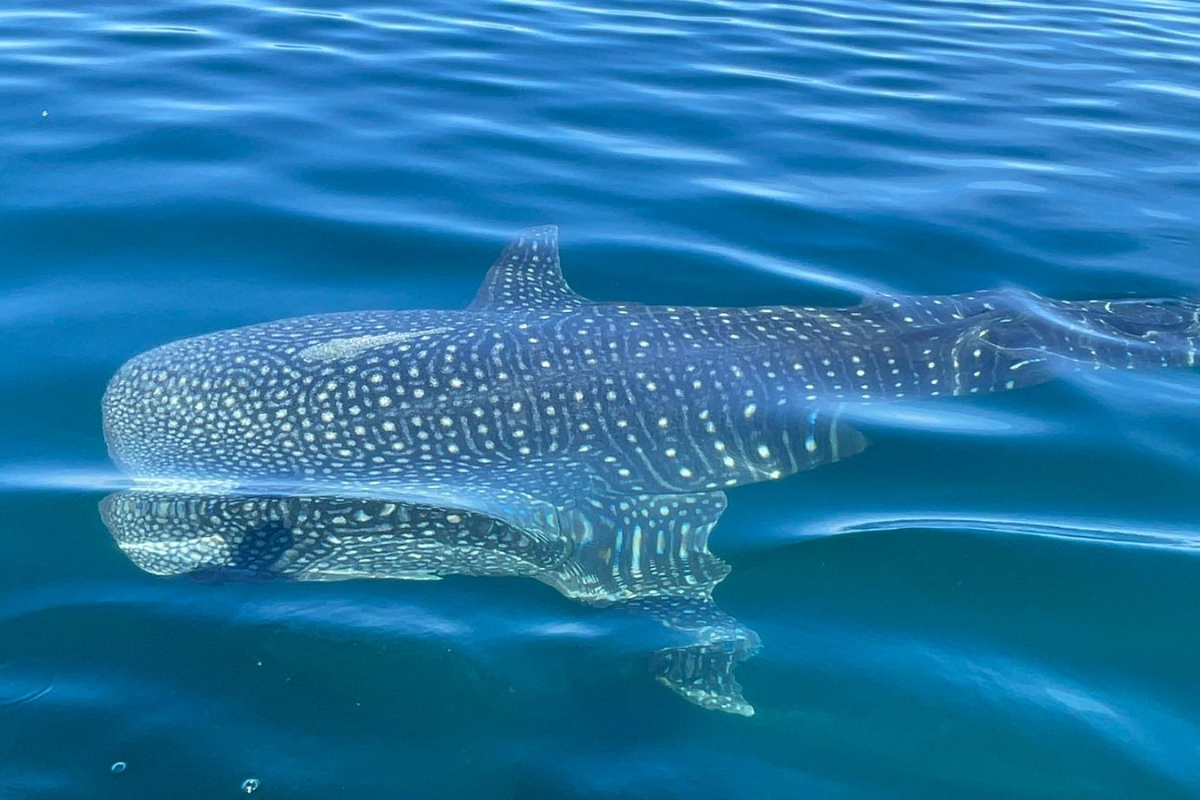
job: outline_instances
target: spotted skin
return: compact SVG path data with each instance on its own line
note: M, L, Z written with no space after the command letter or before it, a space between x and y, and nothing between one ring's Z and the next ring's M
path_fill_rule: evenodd
M106 497L100 504L101 516L121 550L140 568L157 576L188 576L209 580L262 580L329 581L356 578L434 580L447 575L528 576L554 587L565 596L593 605L612 606L654 619L685 637L685 644L656 651L649 660L652 672L660 682L701 707L742 715L754 714L734 676L734 667L758 650L758 635L721 611L712 601L712 590L729 572L728 566L708 552L708 535L726 506L720 493L630 498L612 501L593 499L565 510L554 533L530 531L473 511L426 504L340 496L282 496L126 490Z
M168 344L129 361L114 377L104 398L104 425L112 456L125 471L139 478L221 478L243 483L271 480L328 486L502 485L557 498L594 493L705 492L776 478L852 455L864 447L862 436L838 420L843 406L901 398L979 394L1041 382L1070 367L1192 365L1199 331L1196 303L1167 300L1069 303L1004 291L941 297L877 297L855 308L699 308L587 302L568 288L560 272L555 228L526 230L505 250L470 308L460 311L374 311L310 316L224 331Z

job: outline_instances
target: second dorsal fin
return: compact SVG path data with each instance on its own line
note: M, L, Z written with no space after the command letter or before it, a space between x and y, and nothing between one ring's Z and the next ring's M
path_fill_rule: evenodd
M550 225L522 230L508 245L489 271L469 308L473 310L502 310L515 311L541 309L569 308L589 302L569 288L562 274L559 255L557 226Z

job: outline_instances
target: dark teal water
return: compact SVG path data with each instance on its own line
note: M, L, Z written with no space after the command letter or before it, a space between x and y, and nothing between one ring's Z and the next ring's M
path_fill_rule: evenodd
M764 649L737 672L757 716L737 718L693 707L653 683L644 664L662 632L643 622L574 603L524 579L207 585L147 576L117 551L96 510L113 479L100 432L99 400L108 376L129 356L174 338L279 317L334 310L464 305L510 232L531 224L560 224L568 279L589 298L682 304L842 303L866 286L936 294L1010 285L1064 298L1200 293L1200 7L1189 0L1050 2L415 2L387 5L11 0L0 10L0 483L0 797L231 797L253 776L263 797L1200 797L1200 529L1200 375L1109 374L881 418L865 454L782 482L735 490L711 548L734 568L715 593L722 607L759 632Z

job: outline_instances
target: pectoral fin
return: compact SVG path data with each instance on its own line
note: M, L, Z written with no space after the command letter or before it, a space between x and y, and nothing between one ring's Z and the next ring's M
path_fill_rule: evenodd
M650 667L657 680L689 701L704 708L744 716L752 716L756 710L743 698L741 686L734 676L734 667L748 655L738 651L729 643L717 643L659 650L651 656Z
M597 604L635 600L648 597L705 596L728 572L728 566L709 552L707 538L726 506L725 494L717 493L645 495L615 498L590 498L563 509L560 515L563 530L572 540L572 558L552 581L565 595Z

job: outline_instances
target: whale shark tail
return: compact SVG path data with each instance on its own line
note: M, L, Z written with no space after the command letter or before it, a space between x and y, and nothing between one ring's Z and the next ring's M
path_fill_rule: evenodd
M1130 299L1103 301L1058 301L1029 296L1018 302L1015 316L990 328L984 338L1006 363L1010 377L1027 370L1027 377L1008 378L1003 388L1009 388L1008 381L1020 386L1074 370L1111 368L1136 370L1195 367L1200 343L1200 303L1182 299Z
M1129 299L1110 301L1060 302L1055 304L1061 329L1067 332L1078 331L1086 356L1100 365L1132 368L1161 367L1191 367L1196 365L1197 349L1200 344L1200 302L1188 299L1158 299L1146 300Z
M920 394L978 394L1030 386L1082 369L1124 369L1185 368L1196 366L1200 344L1200 302L1190 299L1168 298L1077 301L1060 301L1017 290L1002 290L937 297L885 298L888 302L876 305L878 319L904 325L898 340L916 363L927 361L936 374L914 387Z

